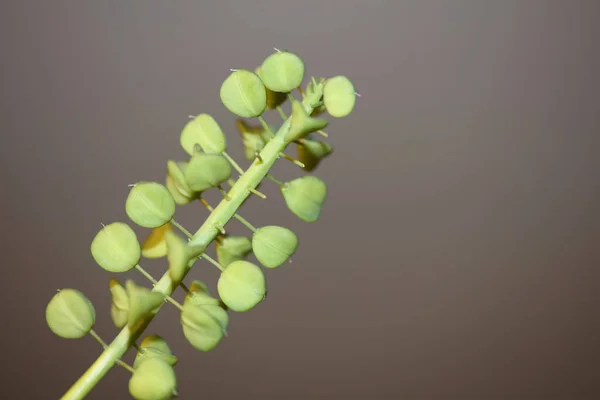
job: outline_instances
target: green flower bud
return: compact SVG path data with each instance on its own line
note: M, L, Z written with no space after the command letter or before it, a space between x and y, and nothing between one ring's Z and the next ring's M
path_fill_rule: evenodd
M321 102L323 95L323 91L325 80L323 77L318 82L313 76L310 81L307 85L304 95L303 101L309 103L307 104L315 105ZM312 114L311 112L311 116L315 115L314 109ZM318 115L321 112L317 112Z
M304 169L307 171L313 171L317 167L321 160L325 158L333 152L333 147L327 143L319 141L307 139L303 139L297 146L297 154L298 160L302 162L305 166Z
M154 228L163 225L171 220L175 212L176 204L169 190L163 185L156 182L138 182L131 189L126 201L126 212L131 220L140 226L147 228Z
M159 227L153 229L145 240L142 244L141 249L141 253L143 257L152 259L155 258L160 258L166 256L167 252L167 247L165 239L165 233L168 231L172 231L173 229L172 225L169 222Z
M337 76L326 80L323 90L323 101L328 113L332 116L339 118L344 117L350 114L355 106L356 92L353 85L349 79L344 76Z
M138 368L141 363L153 358L159 358L172 366L176 365L178 361L177 357L173 355L171 350L166 341L160 335L149 335L144 338L140 344L139 347L141 351L138 351L134 360L133 367Z
M223 267L227 267L231 262L244 259L252 250L252 242L248 237L236 236L231 236L227 235L219 240L215 241L216 252L219 264Z
M105 226L97 234L93 240L91 246L91 252L94 259L101 267L107 271L117 273L129 271L137 265L141 257L141 248L136 235L132 228L126 224L121 222L115 222Z
M121 285L119 281L115 279L111 279L109 282L109 287L111 294L111 317L116 327L120 329L127 325L129 314L129 298L125 288Z
M307 136L311 133L325 128L328 124L328 120L314 118L309 116L304 106L301 102L294 100L292 103L292 111L290 127L289 131L285 134L285 140L289 142L303 138Z
M95 324L96 313L93 304L84 294L77 290L73 289L62 289L55 294L48 304L46 310L46 321L51 331L58 336L67 339L78 339L83 337L88 334Z
M128 325L130 329L134 329L137 324L145 319L149 314L153 312L163 303L165 298L162 293L152 291L136 284L131 280L126 280L126 289L130 307L128 318Z
M151 358L139 364L132 375L129 382L129 391L133 398L137 400L166 400L172 398L175 392L177 385L177 379L173 367L167 362L160 358Z
M300 86L304 77L304 72L305 68L304 63L297 55L286 51L279 51L267 57L262 63L260 76L265 86L272 91L277 92L289 93Z
M222 272L218 281L218 290L220 298L228 308L236 312L244 312L250 310L264 299L266 292L266 282L265 277L260 268L256 265L247 261L241 260L233 262Z
M301 219L307 222L314 222L319 219L322 206L327 196L327 185L320 179L313 176L304 176L283 184L281 191L289 210Z
M241 69L233 72L226 78L221 87L220 92L220 98L225 107L231 112L241 117L248 118L258 117L266 110L266 89L261 79L254 73L247 70Z
M280 266L294 254L298 245L298 238L296 234L290 230L286 228L278 226L265 226L260 228L253 234L252 243L252 249L258 261L267 268L275 268Z
M205 153L214 153L219 154L225 151L227 143L226 138L222 131L221 127L211 115L204 113L199 115L187 123L183 129L180 136L180 143L183 148L189 155L193 155L194 151L194 147L197 143Z
M201 152L196 152L192 157L185 171L185 180L191 190L199 193L218 186L230 179L232 172L231 166L227 159L221 155L212 154L208 154Z

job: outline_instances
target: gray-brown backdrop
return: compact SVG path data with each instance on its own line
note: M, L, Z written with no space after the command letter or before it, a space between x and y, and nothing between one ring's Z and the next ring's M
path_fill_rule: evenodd
M301 244L292 264L268 272L269 298L252 312L232 315L229 337L210 353L195 352L182 336L176 310L167 304L149 331L165 336L177 355L181 398L340 399L538 399L583 400L600 398L600 272L600 186L597 30L600 3L592 1L373 0L301 1L51 1L2 2L0 16L1 65L2 287L2 399L57 399L101 352L92 338L69 342L53 335L45 325L44 307L58 288L77 287L95 303L98 314L96 330L107 341L117 333L109 318L108 274L95 265L88 248L101 223L127 220L123 205L131 183L141 180L163 181L167 159L184 160L178 134L190 114L211 113L228 134L231 154L244 161L234 118L219 101L219 87L231 68L254 68L277 47L295 52L306 60L307 76L347 75L361 94L354 113L345 119L332 119L328 130L335 152L316 173L329 183L329 196L320 222L306 225L288 212L273 183L262 185L268 200L251 199L241 214L256 224L279 224L296 230ZM127 399L128 372L116 367L88 397L92 399ZM197 204L179 209L177 220L196 230L208 213ZM202 261L190 276L207 281L214 290L218 270ZM302 172L281 160L273 174L289 180ZM157 277L164 269L164 262L143 262ZM230 232L244 232L234 220ZM136 228L141 241L147 231Z

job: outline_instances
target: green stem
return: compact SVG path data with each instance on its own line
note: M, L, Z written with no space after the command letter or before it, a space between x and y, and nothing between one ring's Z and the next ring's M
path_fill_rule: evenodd
M193 237L192 236L192 234L184 227L176 221L173 219L172 218L171 223L185 235L189 238Z
M254 189L263 180L288 144L284 137L291 125L289 117L281 126L277 133L267 144L260 153L261 163L257 159L236 182L229 192L230 199L221 201L203 224L193 236L187 245L194 246L202 246L204 251L220 232L219 227L223 227L236 213L238 209L250 194L249 189ZM162 307L162 304L156 311L148 316L132 330L126 325L121 331L94 362L60 399L62 400L79 400L84 398L96 385L116 364L145 330ZM168 270L160 279L152 290L169 297L179 285L181 281L173 281ZM312 106L308 102L303 104L308 113L312 112ZM190 263L187 270L182 276L183 280L194 263Z
M205 259L215 266L221 271L224 271L224 268L215 260L206 254L204 252L200 257Z
M92 329L89 333L103 348L107 347L106 341L105 343L100 336ZM131 373L135 372L133 367L126 363L121 360L117 360L117 364L127 370Z

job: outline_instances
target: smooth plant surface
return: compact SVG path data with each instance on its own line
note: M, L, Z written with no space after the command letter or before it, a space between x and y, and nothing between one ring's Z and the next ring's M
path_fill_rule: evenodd
M297 54L276 49L255 69L234 69L223 82L219 94L222 104L237 117L235 124L244 145L244 156L251 163L245 170L226 153L228 142L221 125L208 113L197 114L184 123L179 134L180 144L187 158L183 160L167 160L165 183L141 180L132 186L125 201L125 211L131 223L150 230L141 242L129 223L120 220L101 227L91 242L91 255L96 264L113 275L108 279L107 294L112 322L120 332L110 344L103 341L93 329L96 322L96 313L93 304L81 291L70 288L61 289L51 298L46 309L46 321L51 331L61 338L78 339L91 335L104 349L97 359L65 393L61 399L83 399L114 366L119 366L131 373L128 388L131 397L140 400L161 400L177 396L178 385L195 385L178 381L175 368L179 360L161 335L146 332L154 317L168 301L180 314L180 328L192 348L202 352L210 351L223 342L235 314L249 312L265 301L268 288L268 271L283 267L298 250L300 239L290 228L274 225L256 227L238 213L249 196L267 199L257 188L265 179L279 187L280 199L299 220L311 223L319 221L327 196L327 183L313 175L303 175L285 182L272 176L271 170L278 159L294 163L304 174L314 171L322 161L333 153L333 147L324 140L329 135L321 130L328 126L327 115L337 118L348 116L354 108L357 94L351 81L345 76L310 78L304 87L305 63ZM208 209L211 214L193 234L175 219L177 208L196 203ZM184 282L188 274L199 275L202 267L195 265L201 259L220 270L220 276L212 286L195 278L188 285ZM165 259L166 268L161 278L157 280L142 268L143 259ZM233 219L249 229L248 236L229 235L226 225ZM262 115L271 110L277 111L283 122L278 128L267 124ZM123 282L115 275L135 269L146 279L141 283L128 278ZM209 191L218 191L223 199L215 206L209 204L203 195ZM171 297L176 288L185 291L185 299L182 305ZM136 350L135 358L130 366L122 358L131 347ZM216 260L205 254L210 245L214 245ZM296 159L286 152L291 145L296 147ZM289 117L281 106L288 101L291 109ZM246 260L252 253L259 263Z

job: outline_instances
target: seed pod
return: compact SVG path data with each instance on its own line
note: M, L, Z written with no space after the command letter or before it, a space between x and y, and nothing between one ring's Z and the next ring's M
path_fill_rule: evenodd
M275 92L289 93L300 86L304 77L304 72L305 68L304 63L297 55L286 51L279 51L268 56L263 62L261 68L261 77L265 87Z
M194 146L198 143L204 152L219 154L225 151L227 143L226 138L220 126L214 118L208 114L204 113L197 116L186 124L183 129L180 136L180 143L183 148L189 155L193 155L194 151Z
M267 110L274 109L281 105L286 101L287 97L286 93L279 92L275 92L267 88L266 87L267 106ZM255 68L255 73L262 79L262 74L261 67Z
M186 248L186 243L174 232L165 232L165 240L167 248L167 256L170 276L173 281L180 281L183 277L187 268L187 264L189 260L187 260L185 246Z
M203 282L199 280L195 280L190 283L189 288L190 291L192 296L204 296L209 299L210 299L211 303L214 299L214 304L219 304L219 301L217 300L211 295L207 285Z
M281 191L288 207L292 212L301 219L307 222L315 222L319 219L322 207L327 195L327 186L320 178L308 175L296 179L286 183L282 186Z
M240 69L231 73L224 81L220 90L220 98L225 107L231 112L241 117L247 118L251 118L260 116L266 108L266 89L261 79L254 73L245 69Z
M324 119L320 119L309 116L304 106L301 102L294 100L292 103L292 111L290 127L289 131L285 134L285 140L289 142L307 137L310 133L323 129L328 125L328 121Z
M218 300L214 299L206 292L200 292L187 297L184 303L180 319L184 335L193 347L200 351L206 352L215 348L222 339L227 329L229 322L229 317L226 311L219 304Z
M223 267L227 267L231 262L244 259L252 250L252 242L248 237L236 236L226 236L220 240L215 241L216 252L219 264Z
M188 162L177 162L169 160L167 164L167 168L168 170L166 178L166 186L173 197L176 204L181 205L188 204L196 198L195 194L189 187L185 181L185 177L184 172L187 167Z
M236 119L236 126L242 137L244 148L245 157L250 161L254 160L256 156L256 152L261 152L264 147L268 142L270 138L269 133L261 126L253 126L241 119Z
M129 271L137 265L141 257L141 248L133 229L126 224L121 222L115 222L105 226L97 234L93 240L91 246L91 252L94 259L101 267L107 271L116 273Z
M131 280L126 280L126 289L129 300L130 308L128 318L128 325L130 329L134 329L134 327L164 302L164 295L161 293L152 291L136 284Z
M168 231L172 231L173 229L172 225L169 222L159 227L153 229L143 243L142 242L141 253L143 257L152 259L155 258L160 258L166 256L167 252L167 247L165 239L165 233Z
M323 90L323 101L327 111L331 116L339 118L344 117L350 114L355 106L356 92L352 83L346 76L336 76L327 80L326 81Z
M111 318L116 327L120 329L124 327L128 323L129 307L129 300L128 295L124 287L115 279L111 279L109 282L109 287L111 294Z
M78 339L83 337L88 334L95 324L96 313L93 305L89 299L82 293L75 289L62 289L55 294L48 304L46 310L46 321L51 331L58 336L67 339Z
M309 172L315 170L321 160L325 158L333 152L333 147L325 142L307 139L303 139L297 146L297 158L305 165L304 169Z
M227 159L221 155L212 154L208 154L200 152L196 152L192 157L185 171L185 180L191 190L200 193L204 191L218 186L230 179L232 172L231 166Z
M144 338L139 346L141 353L139 350L134 360L133 367L138 368L141 363L153 358L159 358L166 362L172 366L176 365L178 361L177 357L173 355L171 350L166 341L160 335L149 335Z
M275 268L280 266L294 254L298 245L298 238L296 234L290 230L286 228L278 226L265 226L260 228L253 234L252 243L252 249L258 261L267 268Z
M231 263L221 274L218 281L218 288L219 296L229 309L238 312L244 312L253 308L264 299L266 292L266 282L265 277L260 268L256 265L247 261L239 260Z
M167 362L160 358L151 358L142 363L136 368L129 381L129 391L133 398L137 400L166 400L172 398L176 390L177 384L177 379L173 367Z
M163 225L171 220L175 212L176 205L174 200L168 189L163 185L156 182L138 182L131 189L126 201L126 213L133 222L140 226L147 228L154 228Z

